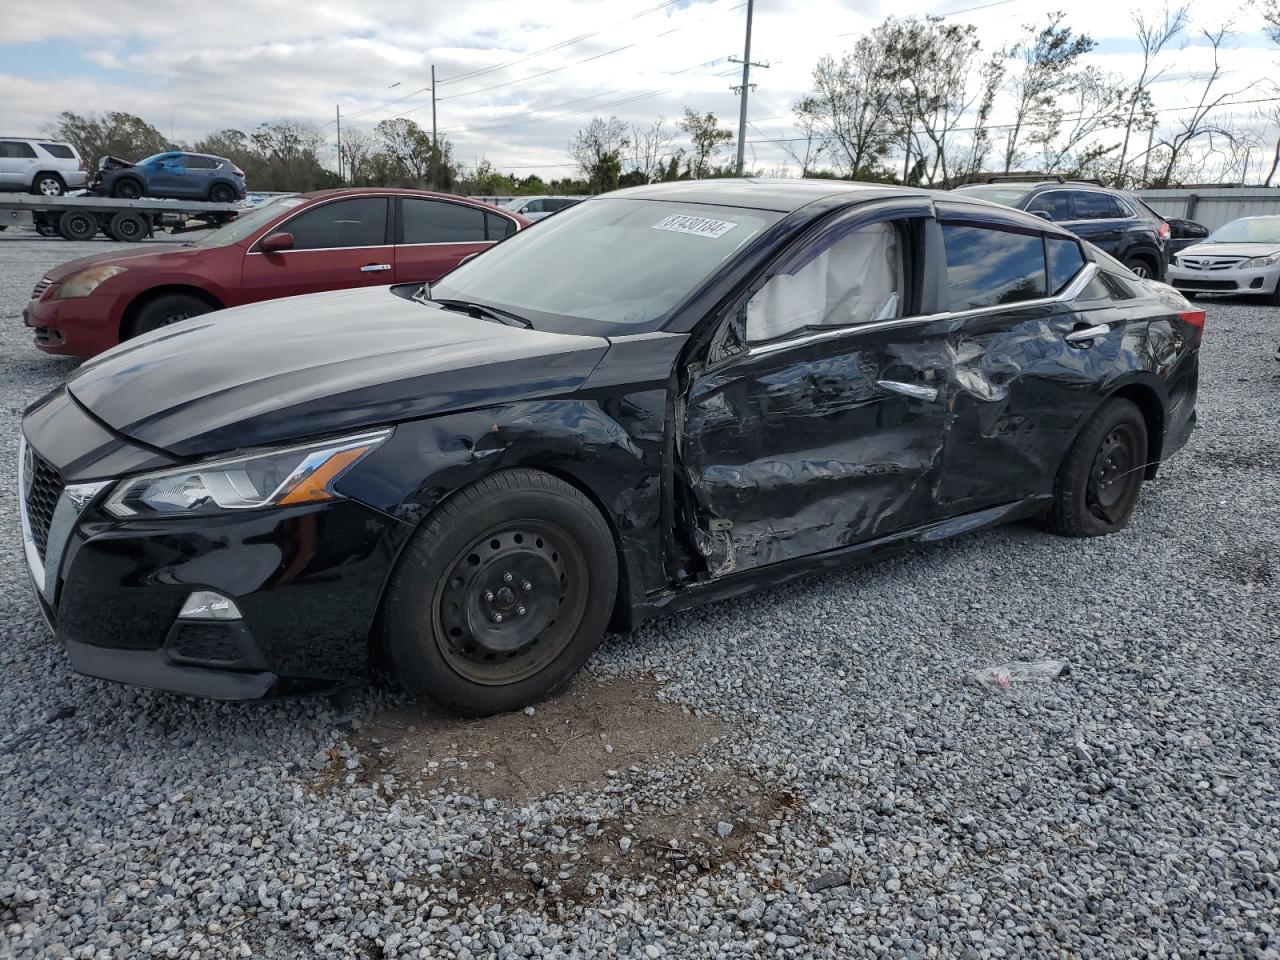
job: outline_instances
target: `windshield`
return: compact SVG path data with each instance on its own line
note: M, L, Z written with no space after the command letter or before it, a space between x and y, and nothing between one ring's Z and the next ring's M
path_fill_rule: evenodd
M278 197L264 202L251 210L239 214L235 219L214 229L206 235L192 244L203 247L214 247L230 245L250 235L288 210L306 203L305 197Z
M1024 187L1016 187L997 185L973 185L955 188L952 192L959 193L1007 206L1016 207L1024 198L1029 191Z
M514 236L452 272L431 287L431 299L453 299L491 304L532 319L536 328L568 333L615 335L633 333L655 325L739 251L782 215L768 211L667 201L607 198L583 202Z
M1280 243L1280 217L1257 217L1238 219L1228 223L1212 232L1204 242L1209 243Z

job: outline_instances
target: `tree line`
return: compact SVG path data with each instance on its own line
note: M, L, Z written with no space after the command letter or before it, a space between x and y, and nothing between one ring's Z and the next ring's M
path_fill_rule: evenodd
M1121 77L1084 63L1097 42L1066 24L1063 12L1052 13L1008 46L985 52L975 26L929 17L889 17L838 56L825 56L813 67L810 89L792 105L793 131L773 141L791 162L766 169L751 159L747 175L795 175L938 186L956 185L989 174L1021 171L1094 179L1125 188L1170 186L1191 182L1260 182L1270 187L1280 168L1280 98L1275 83L1246 97L1267 102L1242 122L1223 114L1243 91L1228 89L1223 63L1232 43L1227 26L1201 29L1195 36L1209 53L1210 67L1192 76L1188 104L1169 111L1163 123L1151 91L1177 64L1177 54L1192 36L1188 6L1133 14L1132 26L1141 64L1135 76ZM122 111L90 116L64 111L47 132L74 145L89 164L108 154L134 160L172 148L224 156L242 168L253 190L302 191L343 185L425 187L468 194L590 194L652 182L736 175L730 152L736 136L713 113L686 108L680 120L637 123L595 116L566 145L577 175L553 179L502 171L484 158L468 169L457 161L453 144L403 117L343 131L338 165L324 128L297 118L274 118L251 130L221 129L191 143L173 143L143 118ZM1264 15L1268 38L1280 49L1280 0L1251 0ZM1007 116L995 124L991 116L998 101ZM1258 150L1266 160L1249 165Z

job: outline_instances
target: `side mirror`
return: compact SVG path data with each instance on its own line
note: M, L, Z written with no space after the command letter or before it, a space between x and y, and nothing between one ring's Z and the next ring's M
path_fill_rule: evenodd
M259 245L260 250L265 253L272 253L281 252L293 249L295 244L294 236L286 231L270 235L262 240Z
M1049 222L1053 222L1053 218L1048 211L1041 210L1030 211L1035 215Z

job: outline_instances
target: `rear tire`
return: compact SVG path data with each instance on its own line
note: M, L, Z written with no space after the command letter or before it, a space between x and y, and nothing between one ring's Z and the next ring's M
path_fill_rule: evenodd
M1149 446L1146 424L1141 412L1132 401L1117 398L1108 401L1096 411L1080 432L1068 453L1055 480L1054 500L1047 518L1048 529L1057 534L1072 537L1093 537L1117 532L1126 526L1134 510L1146 470Z
M123 339L130 339L189 318L211 312L215 309L210 303L193 295L176 293L162 295L145 304L126 324Z
M216 203L234 203L237 199L237 193L235 189L228 184L219 182L214 184L210 189L209 194L209 201Z
M75 210L70 210L62 214L58 222L58 232L65 240L86 241L92 239L98 231L98 224L96 219L92 214Z
M112 188L111 193L113 197L120 199L137 199L142 195L143 189L141 182L132 177L125 177L116 181Z
M107 234L116 240L124 242L136 242L146 238L148 231L148 226L145 220L140 214L131 212L120 212L113 216L108 224Z
M32 180L31 193L35 195L55 197L62 196L66 191L66 185L61 176L52 172L41 172Z
M600 643L612 613L619 578L613 538L602 516L582 493L560 479L536 470L511 468L491 475L449 497L416 531L402 553L387 588L382 608L382 638L395 677L411 692L456 713L479 716L518 709L552 694L576 674Z
M1147 279L1159 279L1153 263L1145 257L1141 256L1133 256L1124 261L1124 266L1140 278Z

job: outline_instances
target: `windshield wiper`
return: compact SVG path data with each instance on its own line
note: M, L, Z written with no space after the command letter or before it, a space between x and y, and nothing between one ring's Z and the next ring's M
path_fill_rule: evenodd
M429 301L438 305L445 309L464 313L482 318L487 318L511 326L518 326L528 329L533 329L533 324L527 319L514 313L471 301L452 299L433 299Z

